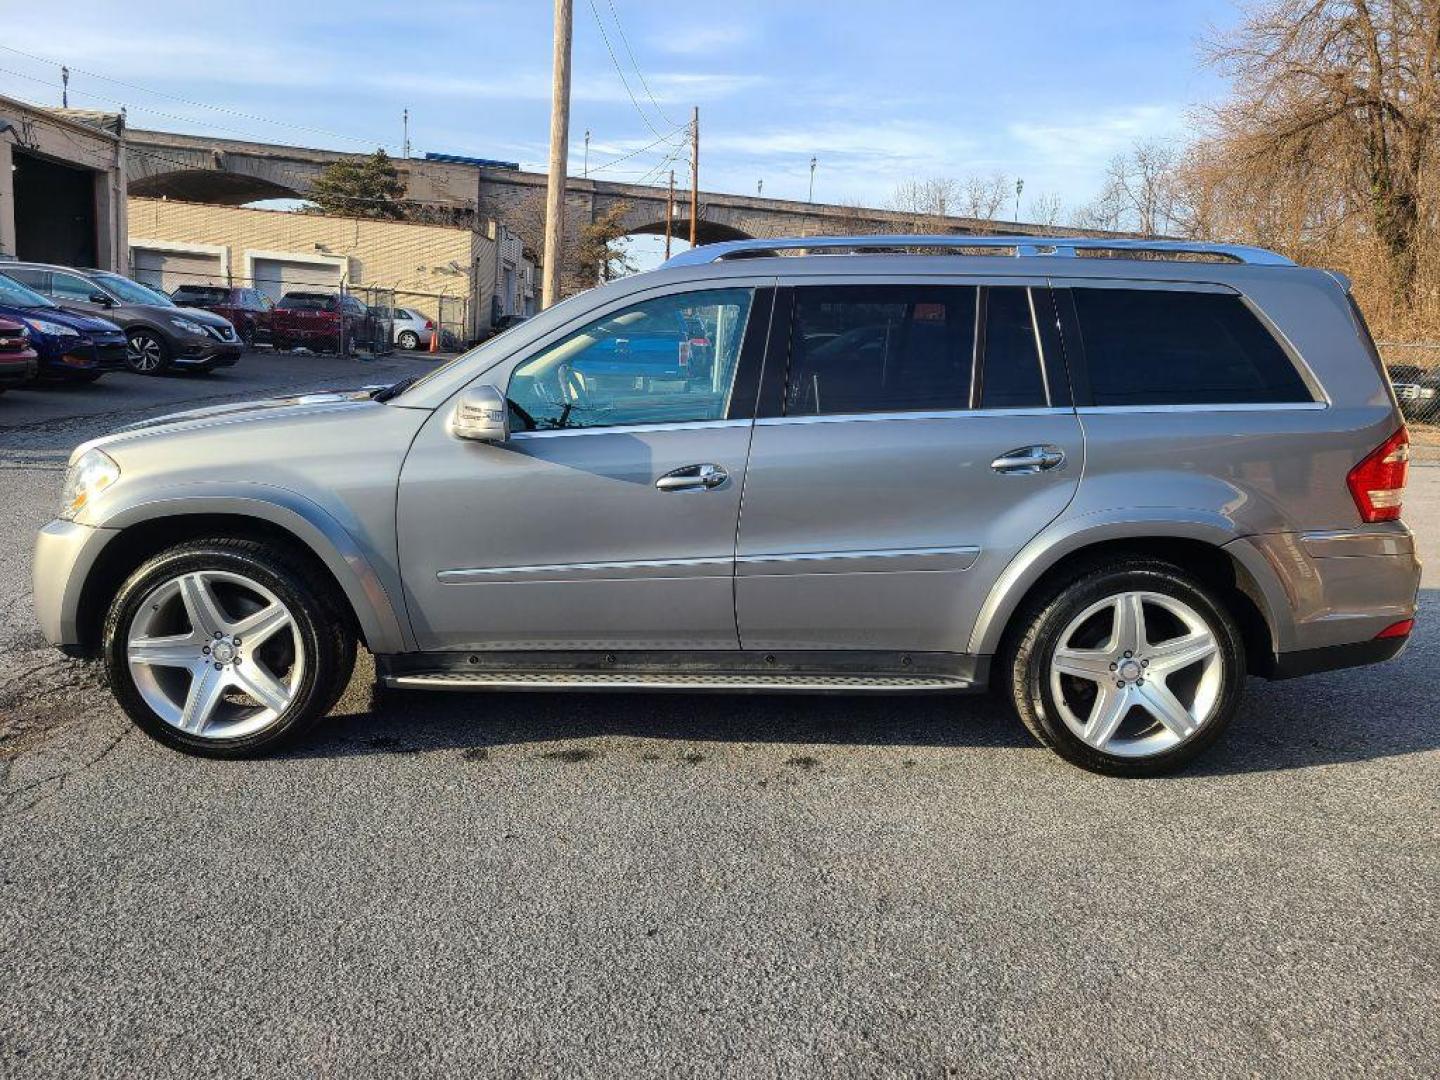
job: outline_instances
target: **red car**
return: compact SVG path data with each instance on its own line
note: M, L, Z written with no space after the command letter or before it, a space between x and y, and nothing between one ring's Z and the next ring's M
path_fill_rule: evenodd
M348 294L297 291L286 293L276 305L271 317L271 330L274 347L280 351L302 346L319 351L340 351L342 326L347 347L366 338L367 306Z
M273 302L258 289L209 285L193 284L179 286L170 295L173 302L179 306L200 308L222 316L230 321L248 348L259 342L271 341Z
M9 388L22 385L35 379L38 372L38 354L31 345L27 328L16 320L0 318L0 393Z

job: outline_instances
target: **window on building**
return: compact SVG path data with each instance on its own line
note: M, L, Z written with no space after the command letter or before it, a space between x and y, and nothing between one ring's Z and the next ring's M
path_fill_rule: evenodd
M1079 322L1092 401L1096 405L1138 405L1272 403L1301 402L1313 399L1285 351L1239 296L1230 293L1076 287L1072 291Z

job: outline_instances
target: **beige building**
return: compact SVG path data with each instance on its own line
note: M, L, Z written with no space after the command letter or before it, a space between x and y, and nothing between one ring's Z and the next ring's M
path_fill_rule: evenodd
M366 300L368 289L395 290L394 305L418 310L469 337L488 327L496 315L534 310L535 274L514 235L492 221L488 235L463 228L132 197L129 201L129 262L132 275L167 292L184 283L223 284L256 288L276 300L288 290L332 290L346 285Z
M0 96L0 256L114 270L123 267L126 230L126 178L123 127L119 117L76 110L52 110Z

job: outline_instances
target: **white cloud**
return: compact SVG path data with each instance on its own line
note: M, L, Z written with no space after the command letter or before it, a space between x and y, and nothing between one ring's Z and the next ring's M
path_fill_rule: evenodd
M705 55L744 44L752 39L753 30L737 20L732 20L728 23L715 25L669 27L664 34L651 37L648 42L653 49L670 54L690 56Z

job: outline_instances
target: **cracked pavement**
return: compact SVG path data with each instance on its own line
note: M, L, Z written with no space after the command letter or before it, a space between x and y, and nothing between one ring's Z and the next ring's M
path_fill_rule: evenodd
M171 754L132 728L109 699L98 671L45 648L29 611L31 537L52 513L67 452L90 434L201 401L388 380L429 365L409 358L362 366L337 360L256 356L217 379L108 377L94 388L26 391L0 397L0 713L0 1076L885 1076L1139 1074L1433 1075L1440 1056L1440 946L1435 883L1440 880L1440 718L1433 675L1440 663L1440 466L1415 467L1406 509L1428 563L1420 630L1395 664L1278 684L1253 682L1238 722L1198 769L1176 778L1129 783L1085 775L1036 747L993 700L374 693L365 660L332 718L292 754L261 762L209 762Z

